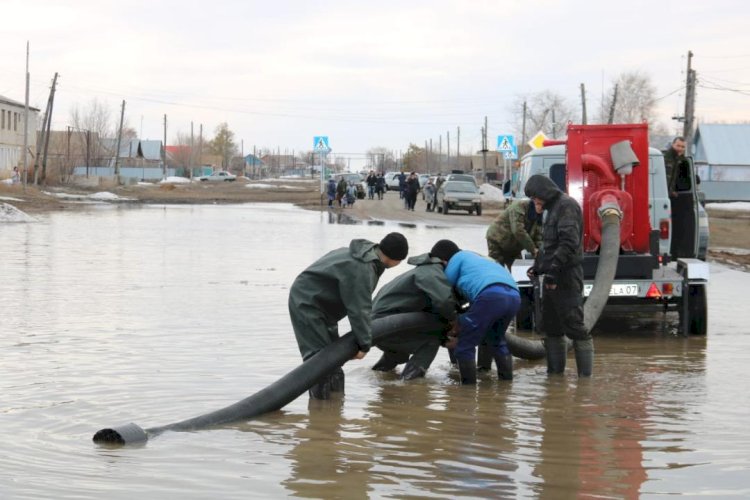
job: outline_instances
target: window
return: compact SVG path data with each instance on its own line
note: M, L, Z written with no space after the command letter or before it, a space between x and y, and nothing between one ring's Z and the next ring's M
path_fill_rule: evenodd
M18 127L17 129L18 122L20 118L20 114L18 113L14 113L14 131L17 131Z
M0 124L0 130L3 130L5 127L5 110L0 110L1 112L2 118Z

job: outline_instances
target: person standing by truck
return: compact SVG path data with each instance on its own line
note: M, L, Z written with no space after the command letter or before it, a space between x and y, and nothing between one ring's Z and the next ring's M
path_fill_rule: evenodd
M686 160L685 156L686 146L685 139L681 135L674 138L670 147L664 154L664 159L666 171L667 182L669 197L673 199L677 197L677 180L679 177L679 173L682 162Z
M582 293L583 289L583 227L582 210L575 200L561 191L553 181L542 175L537 174L530 177L525 186L525 195L546 212L543 227L542 245L528 274L532 280L542 276L542 329L546 335L545 344L548 374L564 374L567 356L566 336L574 341L576 363L579 377L590 377L593 371L593 339L584 326Z

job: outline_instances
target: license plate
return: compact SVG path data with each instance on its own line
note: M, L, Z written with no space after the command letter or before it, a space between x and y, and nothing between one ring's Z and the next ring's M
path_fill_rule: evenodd
M610 291L609 296L638 296L639 288L638 284L625 284L617 283L612 285ZM584 284L584 296L587 297L590 295L593 285L589 284Z

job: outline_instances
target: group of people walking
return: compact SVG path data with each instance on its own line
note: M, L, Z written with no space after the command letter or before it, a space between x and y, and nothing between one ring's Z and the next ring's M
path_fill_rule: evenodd
M399 377L407 381L425 375L441 346L449 348L456 363L462 385L476 384L478 369L487 369L495 362L499 380L513 380L513 360L505 337L507 329L517 314L521 300L518 286L508 270L523 249L536 257L528 274L531 279L540 279L543 296L541 324L545 337L548 374L564 373L567 358L566 337L573 340L579 377L592 376L593 342L583 324L582 217L579 205L546 177L535 175L526 183L525 194L529 199L516 201L495 220L486 233L490 258L461 248L451 239L441 239L434 244L429 252L407 259L413 268L390 281L373 297L379 278L385 270L399 265L408 255L409 245L404 235L397 232L389 233L378 243L356 238L346 247L331 251L310 266L296 278L290 290L289 310L295 335L303 360L309 359L338 337L337 322L347 316L358 346L354 359L363 359L373 346L371 319L407 312L429 312L441 320L444 326L441 331L399 335L375 344L383 353L372 369L389 372L404 363ZM339 366L310 388L310 398L327 399L332 392L344 391L344 373Z

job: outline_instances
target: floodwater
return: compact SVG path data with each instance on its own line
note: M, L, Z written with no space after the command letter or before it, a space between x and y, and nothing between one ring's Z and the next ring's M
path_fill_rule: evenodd
M134 422L146 429L222 408L267 386L300 362L287 313L287 291L296 274L322 254L361 236L376 241L389 231L400 230L409 238L413 255L427 251L438 238L451 237L464 248L484 251L483 226L439 227L340 223L334 214L305 211L284 204L229 206L152 206L137 208L100 206L43 216L37 224L0 224L0 498L178 499L311 497L318 498L531 498L708 496L713 497L750 497L750 398L746 389L750 350L747 301L749 274L713 265L709 297L710 321L708 338L684 338L676 333L677 316L656 313L637 317L622 311L606 316L596 335L595 378L578 381L571 356L567 376L548 379L542 362L517 361L514 382L500 382L485 374L476 388L460 386L443 350L424 380L402 384L395 375L370 371L380 352L346 365L346 397L326 402L309 402L305 394L279 412L217 429L192 432L167 432L141 446L101 447L90 440L97 429ZM408 267L404 265L384 273L381 285Z

